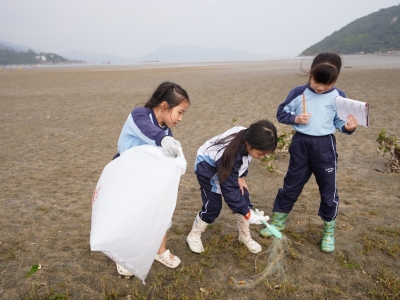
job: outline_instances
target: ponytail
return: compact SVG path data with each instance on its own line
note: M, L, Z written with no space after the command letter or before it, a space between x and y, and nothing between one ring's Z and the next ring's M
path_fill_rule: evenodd
M167 103L169 108L172 108L177 106L182 102L186 100L190 103L189 97L186 91L181 87L177 84L170 82L164 82L158 86L158 87L151 97L143 107L150 108L155 108L164 101L168 102Z
M230 135L219 141L214 144L224 144L227 140L231 139L229 143L225 148L222 148L218 151L224 150L220 160L221 162L220 168L218 170L217 175L221 184L225 180L229 177L231 171L237 154L239 150L244 150L245 152L246 146L244 137L247 129L243 129L235 134Z
M243 153L247 152L246 143L253 149L264 151L269 151L273 152L277 146L277 129L269 120L261 120L255 123L254 123L248 128L242 130L235 134L230 135L222 139L215 142L214 145L222 145L230 140L229 144L225 147L219 150L220 151L224 148L224 152L221 157L221 164L217 174L220 183L224 182L230 175L236 156L238 152Z

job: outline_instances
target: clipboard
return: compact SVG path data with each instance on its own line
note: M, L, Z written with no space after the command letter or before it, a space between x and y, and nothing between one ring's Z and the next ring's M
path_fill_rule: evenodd
M339 118L346 122L349 114L351 114L355 116L357 120L359 125L361 125L365 127L369 127L369 103L360 101L348 98L340 97L342 96L337 96L335 100L337 115Z

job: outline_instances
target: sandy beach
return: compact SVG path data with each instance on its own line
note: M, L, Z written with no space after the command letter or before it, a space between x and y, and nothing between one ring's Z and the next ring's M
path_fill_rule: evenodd
M206 140L236 125L247 126L260 119L269 119L279 126L279 130L290 130L289 126L278 125L275 118L276 109L293 87L306 83L307 77L299 76L301 63L307 69L313 58L299 58L263 61L178 64L159 64L21 68L0 70L0 181L0 299L398 299L400 282L400 228L399 224L400 174L388 173L385 158L378 155L376 138L383 128L391 135L400 136L400 119L397 107L400 91L400 55L343 56L343 68L336 86L345 91L347 97L370 103L370 128L359 126L352 136L336 133L339 158L338 177L340 204L336 230L336 251L330 254L322 253L319 247L324 223L318 216L319 192L314 177L308 182L289 216L284 234L291 242L290 253L283 259L287 267L285 280L265 280L252 289L238 290L228 284L230 276L241 280L255 276L255 256L237 241L236 219L225 203L219 219L202 235L206 253L198 256L189 250L185 239L201 206L199 187L192 168L197 150ZM91 222L91 197L102 170L117 151L117 140L127 116L134 107L145 103L159 84L164 81L173 81L182 86L189 94L191 105L182 122L173 130L175 138L181 142L188 167L181 179L173 224L168 234L167 247L182 260L182 265L173 271L155 261L144 285L138 278L124 279L119 277L113 261L100 252L91 252L89 241ZM247 179L253 201L258 208L271 215L274 200L288 166L289 155L285 152L276 152L277 172L269 172L259 159L252 161ZM251 225L252 237L267 250L273 241L259 236L262 225ZM42 267L32 275L27 275L35 263Z

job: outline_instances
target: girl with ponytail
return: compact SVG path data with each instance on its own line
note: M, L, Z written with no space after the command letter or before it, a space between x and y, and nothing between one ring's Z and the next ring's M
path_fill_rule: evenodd
M248 167L252 158L261 158L273 152L277 146L277 131L275 126L267 120L259 120L248 128L236 126L204 143L198 150L194 170L201 188L201 196L203 205L196 217L191 231L187 237L187 242L191 250L196 253L200 253L204 251L201 239L201 234L206 228L208 224L212 223L219 215L222 208L222 195L228 206L236 216L239 233L239 241L247 246L252 253L257 253L261 252L261 246L250 237L249 224L261 224L262 220L266 221L270 218L257 210L255 212L250 209L254 206L250 201L249 190L244 178L248 172Z
M149 100L143 106L139 106L133 109L129 114L120 134L118 142L118 152L113 159L117 159L125 151L134 147L145 145L151 145L161 147L165 156L173 158L180 155L180 142L173 138L171 129L179 124L182 120L185 113L189 108L190 102L188 94L182 87L175 83L171 82L163 82L157 88ZM178 267L181 261L178 257L172 254L166 247L167 234L165 234L155 259L170 268L174 268ZM125 276L130 276L134 275L117 262L117 269L119 274ZM138 185L138 189L143 188Z

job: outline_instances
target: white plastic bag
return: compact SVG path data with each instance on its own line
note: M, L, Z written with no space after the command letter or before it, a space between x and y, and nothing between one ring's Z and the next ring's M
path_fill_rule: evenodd
M172 216L175 208L180 177L186 171L186 161L182 153L176 158L169 158L164 155L160 146L142 145L126 150L123 154L106 165L96 186L92 199L92 219L90 239L91 250L102 252L120 264L144 282L149 271L166 232L171 225Z

